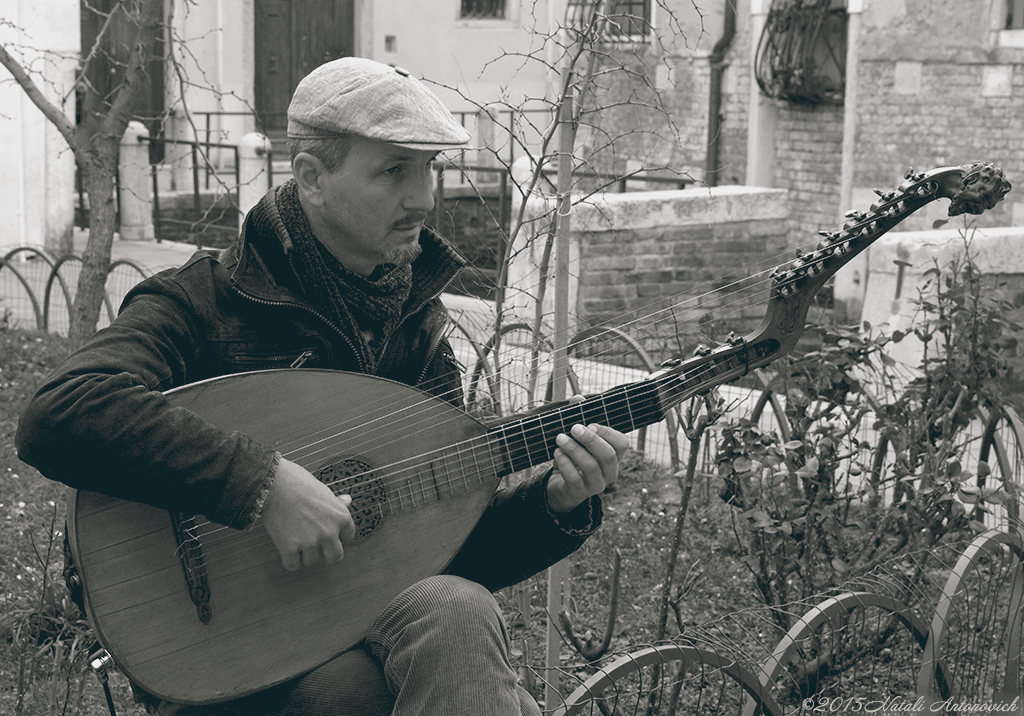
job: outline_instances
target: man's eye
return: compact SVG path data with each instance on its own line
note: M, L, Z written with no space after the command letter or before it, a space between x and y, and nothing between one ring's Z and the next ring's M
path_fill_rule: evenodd
M385 170L385 173L391 175L399 174L403 169L399 166L395 166L389 168Z

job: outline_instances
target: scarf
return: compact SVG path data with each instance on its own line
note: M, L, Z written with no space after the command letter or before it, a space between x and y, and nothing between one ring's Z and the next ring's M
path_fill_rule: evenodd
M402 319L403 309L410 295L412 284L412 265L384 264L376 267L369 276L364 277L348 269L316 238L299 201L297 186L293 179L281 186L276 193L276 202L280 216L293 245L292 259L302 297L351 338L365 372L374 373L381 350Z

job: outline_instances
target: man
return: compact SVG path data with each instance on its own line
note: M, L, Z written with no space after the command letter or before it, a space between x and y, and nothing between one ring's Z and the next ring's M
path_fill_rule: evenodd
M19 456L49 477L79 488L195 514L238 529L267 529L288 571L338 563L355 532L348 495L338 497L304 468L245 435L225 432L184 408L169 406L162 392L187 383L248 370L295 367L339 369L377 375L416 386L458 405L462 383L450 346L443 336L446 315L439 296L463 264L461 256L422 225L433 206L432 164L439 151L465 146L470 138L432 92L404 71L364 59L346 58L319 67L299 84L290 106L288 126L294 179L268 193L248 215L237 245L221 253L199 252L186 264L145 281L127 297L117 320L72 356L47 381L22 416L18 434ZM473 532L443 574L416 583L385 607L365 639L364 648L347 652L298 679L237 700L208 706L182 706L150 699L149 709L160 714L474 714L540 713L537 706L519 686L508 660L507 635L491 592L537 573L575 550L600 525L600 493L616 475L626 438L608 427L575 425L557 440L553 470L512 490L499 490Z

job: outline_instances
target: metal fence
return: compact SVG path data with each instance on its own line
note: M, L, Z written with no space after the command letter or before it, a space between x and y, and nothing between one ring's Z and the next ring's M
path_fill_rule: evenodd
M45 251L36 247L17 247L0 258L0 315L7 326L66 334L70 325L72 307L82 264L82 258L73 254L60 258L55 258ZM150 274L143 266L131 260L124 259L113 262L108 270L104 303L97 327L104 327L113 320L124 297L133 286Z

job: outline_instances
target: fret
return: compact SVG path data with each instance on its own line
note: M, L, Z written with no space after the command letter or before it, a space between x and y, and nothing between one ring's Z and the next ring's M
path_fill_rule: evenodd
M442 464L441 476L442 480L438 490L439 500L445 487L450 495L454 492L453 483L456 473L452 468L449 460L452 447L448 447L440 452L440 460Z
M394 497L396 497L398 501L398 505L397 509L393 509L394 512L401 511L405 509L404 501L402 497L401 487L402 487L401 483L394 486ZM391 500L390 499L388 503L389 505L393 504Z
M415 467L415 471L408 481L410 499L413 509L425 503L425 492L427 483L430 476L427 471L430 467L429 463L424 463Z
M496 443L491 435L483 435L471 440L476 480L480 481L499 472L502 461L500 457L502 452L500 443ZM486 459L483 465L479 464L481 452L485 455Z
M478 481L484 473L480 463L480 453L482 448L486 448L489 454L492 447L492 442L485 435L481 438L475 438L470 441L470 454L472 455L474 476ZM490 469L489 472L497 472L493 469ZM480 445L475 445L479 442L483 443ZM494 464L492 459L489 464Z
M462 477L462 487L469 488L469 483L468 474L463 458L463 450L457 445L454 447L460 470ZM472 449L472 441L470 441L470 449Z
M528 461L527 467L538 464L551 458L547 446L549 440L548 433L550 429L550 424L546 422L544 414L523 421L524 433L527 437L526 450Z
M578 403L563 405L550 411L497 426L491 430L499 441L504 460L501 474L519 471L551 459L555 444L555 437L577 423L589 424L599 422L622 432L630 432L663 419L664 415L660 405L656 382L644 381L616 388Z
M444 475L443 463L440 468L435 464L438 460L432 460L428 463L430 468L430 483L424 487L423 494L424 503L426 503L429 492L428 488L433 486L433 496L436 501L441 501L442 497L441 492L441 488L438 482L438 472ZM443 460L443 452L441 456Z
M530 442L530 437L526 430L526 421L524 420L518 423L520 432L522 437L521 449L524 453L523 457L524 463L528 465L530 462L529 448Z
M485 475L496 474L502 475L507 473L504 466L508 465L506 447L500 436L484 435L477 439L481 442L481 446L486 449L487 461L482 468L479 461L481 449L473 449L477 480L481 480Z
M745 374L748 369L748 362L745 353L741 352L713 358L691 369L682 371L677 375L669 376L663 379L670 384L666 388L666 394L672 397L674 402L707 391L733 377L738 374Z

